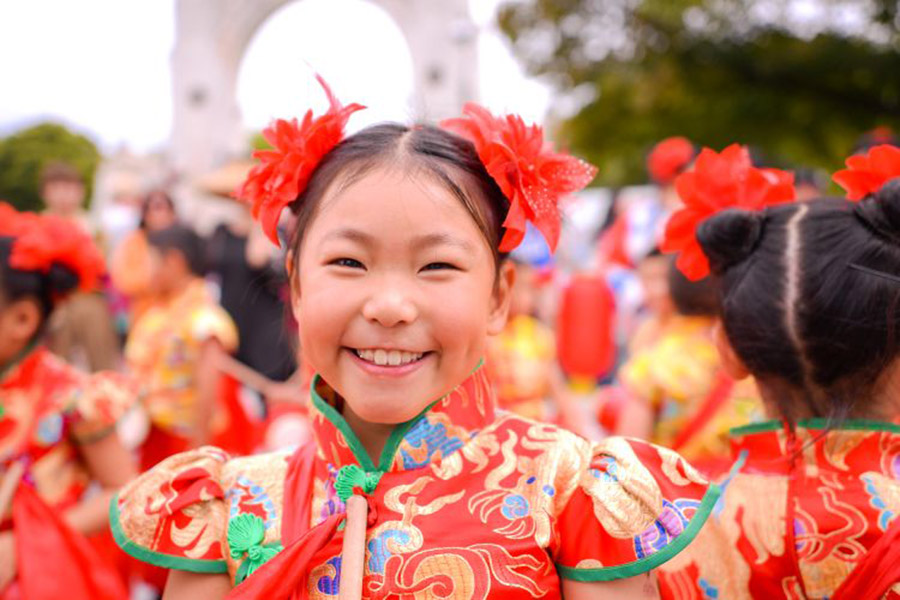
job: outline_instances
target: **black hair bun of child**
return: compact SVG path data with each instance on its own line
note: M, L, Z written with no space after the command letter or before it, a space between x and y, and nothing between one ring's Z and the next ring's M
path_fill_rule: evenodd
M69 268L54 262L46 276L46 285L51 298L58 298L67 295L77 287L80 283L78 275Z
M900 245L900 178L895 178L884 184L876 194L866 197L855 205L856 216L879 236L887 241Z
M713 273L719 273L744 260L754 251L762 234L764 213L737 209L728 209L717 214L702 222L697 228L696 237L709 261Z

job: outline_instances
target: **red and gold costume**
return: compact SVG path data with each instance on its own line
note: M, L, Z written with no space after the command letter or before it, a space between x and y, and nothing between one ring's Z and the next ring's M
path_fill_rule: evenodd
M203 573L226 573L234 581L255 590L253 597L280 598L283 594L258 595L265 589L285 589L282 579L290 578L293 597L328 598L336 595L341 573L343 494L349 478L358 476L369 503L363 598L409 597L432 594L456 598L560 598L560 577L586 581L602 581L633 576L657 567L680 551L698 532L718 496L718 487L710 486L677 454L639 441L611 438L594 445L552 425L538 423L510 414L495 415L493 394L483 368L410 422L396 426L376 466L340 414L341 401L320 378L314 382L312 420L315 440L292 455L287 452L234 459L211 446L172 457L125 488L111 506L111 522L118 543L134 557L162 566ZM303 545L309 557L283 565L277 563ZM316 534L330 524L325 536Z
M97 558L103 542L97 541L92 549L84 539L61 522L61 515L84 498L92 479L79 453L79 445L98 441L115 433L115 423L134 403L134 395L125 380L112 373L86 374L75 369L42 347L36 347L0 378L0 463L5 467L18 460L26 465L26 473L14 500L11 514L3 515L2 529L13 528L16 540L20 580L0 594L3 598L53 589L60 593L66 588L72 598L79 598L79 583L71 579L73 573L66 568L90 569L91 573L84 572L87 597L110 597L89 586L98 585L108 590L117 584L89 582L103 571L102 565L85 563L83 557Z
M540 421L547 417L545 404L550 394L552 371L555 365L555 343L552 331L535 318L527 315L519 315L510 319L502 333L489 339L487 366L490 378L495 386L499 408L510 411L524 417Z
M900 512L900 425L870 421L847 421L838 430L825 430L825 420L801 421L792 433L781 422L762 423L734 430L734 450L746 461L741 471L722 484L724 494L711 519L690 548L660 570L660 583L664 598L679 600L715 598L744 599L900 598L900 582L885 593L877 586L880 578L884 591L900 579L896 517Z

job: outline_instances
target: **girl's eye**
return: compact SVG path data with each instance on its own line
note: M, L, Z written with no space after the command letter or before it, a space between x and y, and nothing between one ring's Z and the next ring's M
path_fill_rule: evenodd
M449 263L443 262L434 262L429 264L422 268L423 271L446 270L458 270L458 267Z
M339 258L327 263L331 265L348 268L359 269L364 269L364 265L359 261L354 259L348 258Z

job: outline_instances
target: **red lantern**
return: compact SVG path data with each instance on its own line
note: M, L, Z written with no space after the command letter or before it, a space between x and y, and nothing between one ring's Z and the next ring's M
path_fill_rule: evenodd
M593 275L576 275L563 292L558 318L557 341L559 361L563 370L570 378L595 381L611 371L615 358L614 329L614 296L603 278Z

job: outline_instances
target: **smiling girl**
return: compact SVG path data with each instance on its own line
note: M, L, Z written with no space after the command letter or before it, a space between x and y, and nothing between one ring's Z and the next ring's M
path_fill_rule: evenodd
M497 412L482 364L487 337L501 332L506 320L515 273L505 254L519 243L530 219L554 247L559 231L558 198L585 186L595 174L592 166L549 149L538 127L526 127L518 117L495 118L476 105L467 106L466 117L435 126L376 125L342 140L343 125L359 105L341 106L328 91L331 107L323 117L278 122L265 133L275 149L256 153L261 160L240 190L273 240L281 210L288 205L297 217L288 260L294 307L305 357L318 373L312 384L314 441L291 452L234 459L211 447L172 457L125 489L111 507L113 528L120 545L136 557L172 569L166 598L330 598L350 580L347 556L342 554L346 502L365 496L362 597L551 598L657 597L650 571L682 549L698 531L718 495L678 455L641 442L612 438L596 446L556 427Z

